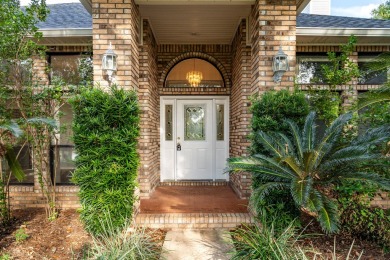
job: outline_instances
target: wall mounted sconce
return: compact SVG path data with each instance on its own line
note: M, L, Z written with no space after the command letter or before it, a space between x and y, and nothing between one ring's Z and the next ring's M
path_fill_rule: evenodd
M111 42L109 48L103 55L102 62L102 67L103 71L106 71L106 73L108 76L108 81L111 82L112 82L114 72L117 70L117 56L115 53L112 49L112 47Z
M273 77L275 83L277 83L281 82L281 79L284 73L289 70L289 64L288 55L286 55L283 51L281 46L280 45L278 53L274 56L272 66L274 74Z

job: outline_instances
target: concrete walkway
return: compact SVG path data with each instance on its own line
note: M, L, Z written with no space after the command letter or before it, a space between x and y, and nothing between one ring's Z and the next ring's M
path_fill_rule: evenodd
M230 259L228 252L232 249L232 245L229 242L231 238L227 230L219 229L213 229L203 230L195 229L193 230L190 229L186 230L176 230L168 231L163 246L164 253L161 259L174 260L225 260Z

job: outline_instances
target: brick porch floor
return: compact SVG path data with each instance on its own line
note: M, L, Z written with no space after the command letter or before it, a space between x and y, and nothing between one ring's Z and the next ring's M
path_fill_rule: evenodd
M248 200L239 199L229 185L223 186L158 186L149 199L141 199L140 204L140 212L135 221L140 224L155 228L229 228L234 227L243 223L248 223L252 222L252 218L247 210Z

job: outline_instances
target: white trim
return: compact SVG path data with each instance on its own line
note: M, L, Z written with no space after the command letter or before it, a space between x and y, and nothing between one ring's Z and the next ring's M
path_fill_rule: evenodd
M353 35L358 36L365 36L369 37L376 36L389 36L390 34L390 28L334 28L314 27L297 27L296 35L299 36L349 36L353 34Z
M42 29L38 31L41 32L42 32L43 36L48 38L51 37L70 37L85 36L92 37L92 29L86 28L69 28L67 29Z

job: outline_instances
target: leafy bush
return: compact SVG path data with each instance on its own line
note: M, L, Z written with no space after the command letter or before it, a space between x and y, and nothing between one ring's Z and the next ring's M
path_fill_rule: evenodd
M262 131L257 132L255 138L268 150L268 154L257 154L244 158L229 158L229 170L250 172L262 181L261 185L252 191L251 202L255 207L274 190L283 190L289 192L289 197L293 199L297 208L302 212L316 218L325 232L329 233L338 231L339 226L337 205L331 195L335 185L345 181L361 181L374 184L386 189L390 189L390 180L375 173L378 162L382 155L372 151L371 147L389 141L390 137L390 125L367 130L365 134L354 139L346 146L338 145L344 127L353 116L349 113L343 115L336 119L330 127L326 129L324 136L317 139L316 132L315 113L311 112L307 117L303 128L299 129L298 125L290 119L286 121L290 128L290 138L282 133L266 133Z
M114 86L108 92L98 89L83 89L80 94L71 100L75 115L73 125L74 141L77 154L76 161L76 169L71 180L80 187L80 198L82 207L81 218L87 230L93 234L98 234L102 232L100 220L103 216L103 212L109 212L112 218L113 227L121 227L132 215L136 182L137 170L139 163L139 156L137 152L137 139L139 135L139 110L136 93L131 91L126 91Z
M83 254L83 259L126 259L133 260L138 259L147 260L160 259L161 250L159 245L154 241L149 233L144 229L131 228L129 225L130 220L126 221L124 226L114 227L112 217L107 213L100 222L101 226L101 233L97 236L93 236L93 243Z
M292 120L298 123L298 125L302 126L305 118L309 112L309 107L303 92L296 90L292 92L287 90L280 91L269 91L264 93L260 96L253 96L251 110L253 114L251 125L252 131L250 137L251 141L250 154L267 153L267 151L263 146L255 137L256 133L259 131L269 132L270 131L279 131L287 134L288 126L285 122L286 118ZM260 213L274 214L270 212L277 211L281 204L285 211L293 218L297 217L297 212L293 202L285 191L274 191L266 198L264 202L260 202L254 207L259 208L263 207L263 209ZM256 177L258 175L252 175L252 188L255 189L262 184L262 180Z
M379 208L371 207L370 202L376 191L376 187L368 186L363 183L358 183L354 185L347 184L341 185L337 188L338 194L338 200L340 207L340 221L342 229L358 237L372 241L377 243L387 251L390 251L390 212Z
M267 152L263 145L256 140L255 135L256 132L261 131L265 132L274 131L286 133L288 132L288 124L284 121L287 119L294 121L300 126L302 126L305 118L309 112L309 106L307 101L306 101L304 93L297 90L292 92L285 90L279 91L269 91L264 93L260 96L257 95L252 98L252 102L251 111L253 114L251 125L252 130L251 139L252 143L250 148L251 154Z

